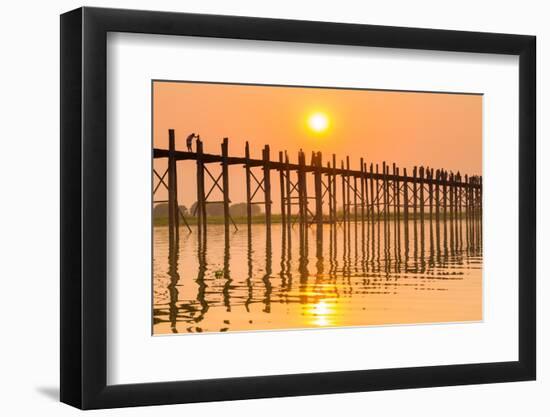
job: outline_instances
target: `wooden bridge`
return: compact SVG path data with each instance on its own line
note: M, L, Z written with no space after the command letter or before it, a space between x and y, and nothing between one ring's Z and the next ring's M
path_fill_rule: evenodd
M263 206L268 240L271 235L272 213L272 171L278 173L279 184L281 221L284 231L298 224L301 232L312 225L317 225L317 240L322 242L323 224L343 227L345 234L352 223L363 225L376 222L395 220L396 228L403 220L405 233L408 233L408 220L437 222L449 220L453 222L464 221L468 227L480 227L482 210L482 177L470 176L422 166L413 168L411 174L393 164L368 164L361 158L359 166L354 169L350 166L349 155L338 163L335 154L325 163L320 152L312 153L310 162L306 164L306 154L300 150L296 163L291 163L287 153L279 152L277 160L271 160L269 144L264 146L261 159L251 159L248 141L245 147L243 157L229 156L227 137L222 140L220 154L208 154L203 152L203 142L196 140L196 152L176 150L175 130L169 129L169 149L153 149L153 158L168 158L167 168L162 174L153 170L158 183L154 186L153 195L163 185L168 191L168 200L154 200L154 203L168 203L169 242L171 246L179 241L179 231L180 219L192 231L184 215L179 208L177 192L177 162L187 160L196 161L197 197L196 212L199 237L206 237L208 223L206 205L212 203L223 203L225 234L227 239L232 226L237 228L230 215L230 188L229 165L242 165L245 171L246 183L247 226L250 234L252 222L252 205L259 204ZM224 198L220 201L214 201L210 198L214 190L219 190ZM216 171L210 168L212 164L222 167ZM308 191L308 187L313 182L313 191Z

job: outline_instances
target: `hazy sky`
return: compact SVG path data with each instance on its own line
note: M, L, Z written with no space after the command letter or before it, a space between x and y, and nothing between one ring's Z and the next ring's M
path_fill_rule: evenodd
M279 150L287 150L292 162L296 161L297 152L301 147L309 158L311 151L321 151L325 162L335 153L339 161L349 154L352 169L359 169L359 158L363 157L367 163L394 163L409 170L415 165L443 168L464 174L481 174L482 160L482 95L441 94L381 91L234 85L179 82L153 82L153 147L167 148L168 128L176 129L176 149L185 150L185 137L192 132L199 133L204 143L205 152L219 154L222 137L229 137L229 156L244 156L244 143L249 140L252 158L261 158L261 148L269 143L273 160L277 159ZM193 161L178 162L178 195L180 204L190 206L196 199L195 166ZM232 203L244 201L245 185L242 166L232 166L231 170L230 194ZM308 125L309 116L316 113L323 114L328 121L328 128L322 132L314 132ZM156 160L154 165L158 171L164 171L165 162ZM220 167L210 163L211 171L218 172ZM278 187L274 187L274 203L278 198ZM166 196L162 190L154 199Z

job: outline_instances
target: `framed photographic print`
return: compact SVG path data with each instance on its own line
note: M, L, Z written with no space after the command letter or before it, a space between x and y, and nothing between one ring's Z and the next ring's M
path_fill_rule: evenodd
M531 380L536 375L535 258L535 37L527 36L229 16L89 8L82 8L61 15L61 401L85 409Z

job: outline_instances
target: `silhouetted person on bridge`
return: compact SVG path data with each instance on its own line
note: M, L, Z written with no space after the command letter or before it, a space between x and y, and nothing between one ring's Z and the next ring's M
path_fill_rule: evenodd
M190 152L192 152L192 147L193 139L195 138L199 139L200 137L194 133L192 133L187 137L186 141L187 149Z

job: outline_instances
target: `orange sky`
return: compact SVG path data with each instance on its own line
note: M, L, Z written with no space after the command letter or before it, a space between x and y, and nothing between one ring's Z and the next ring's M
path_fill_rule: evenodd
M358 169L360 156L368 163L395 162L398 166L410 168L416 164L456 171L466 174L481 174L482 160L482 95L419 93L385 91L279 87L156 81L153 85L153 147L167 148L168 128L175 128L177 148L184 150L186 136L192 132L200 133L206 153L220 153L220 144L223 137L229 137L229 155L244 156L244 142L249 140L252 157L260 158L263 145L270 144L272 159L278 158L278 150L287 150L292 162L296 161L296 153L301 147L309 157L312 151L322 151L325 162L335 152L339 160L349 154L352 169ZM190 205L195 200L194 167L191 162L178 163L178 192L180 204ZM314 133L308 128L307 119L314 112L322 112L328 117L330 125L324 133ZM244 181L232 181L232 203L243 201ZM156 170L163 170L164 161L155 161ZM240 168L232 167L231 172L240 177ZM189 179L184 186L182 178Z

